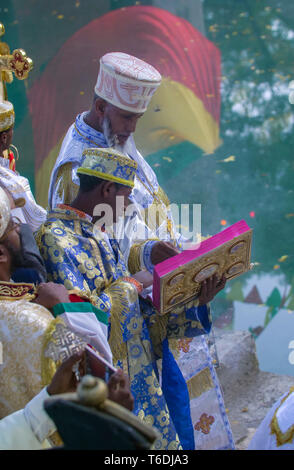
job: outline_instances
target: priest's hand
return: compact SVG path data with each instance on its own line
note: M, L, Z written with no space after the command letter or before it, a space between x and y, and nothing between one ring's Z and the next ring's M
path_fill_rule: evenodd
M213 275L212 277L208 278L201 283L201 290L198 298L199 302L199 306L204 305L212 301L216 294L225 287L226 283L226 276L225 278L224 274L220 280L217 275Z
M153 283L153 276L149 271L143 270L132 275L132 277L142 284L144 289L152 285Z
M153 246L151 254L151 261L153 265L159 264L160 263L180 253L180 251L170 242L158 241L160 242L155 243Z
M85 351L81 351L74 354L69 358L63 362L54 375L50 384L47 388L48 395L53 395L67 393L75 392L78 384L79 383L76 377L76 375L73 371L73 367L77 364L79 371L79 375L81 376L85 375L85 369L86 371L85 362Z
M56 305L60 303L68 303L70 302L68 290L61 284L58 284L51 282L47 283L43 283L39 284L37 292L37 296L34 302L45 307L50 310Z
M134 403L134 399L130 391L129 379L125 373L119 368L110 378L108 382L108 398L113 401L117 403L131 411L133 410Z

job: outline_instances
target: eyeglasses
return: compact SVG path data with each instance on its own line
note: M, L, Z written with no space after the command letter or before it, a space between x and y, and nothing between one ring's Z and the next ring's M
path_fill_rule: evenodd
M12 216L9 222L5 233L1 239L0 242L3 242L11 232L21 225L22 222L21 221L18 217L14 216Z

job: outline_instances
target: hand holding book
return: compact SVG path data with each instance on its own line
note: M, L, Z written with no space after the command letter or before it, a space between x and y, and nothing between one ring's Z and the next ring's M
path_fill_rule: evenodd
M212 301L216 294L223 289L224 289L227 280L225 276L223 275L221 279L216 275L211 276L213 277L208 278L201 283L201 290L198 298L199 302L199 306L204 305Z

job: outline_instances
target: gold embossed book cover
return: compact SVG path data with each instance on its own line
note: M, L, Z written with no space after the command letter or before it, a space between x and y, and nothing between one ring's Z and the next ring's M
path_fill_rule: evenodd
M232 279L242 274L251 268L250 261L252 237L252 231L245 221L242 220L202 242L193 249L187 250L155 266L154 270L153 291L153 302L159 313L164 314L172 310L176 305L187 302L199 294L201 287L201 282L216 273L220 277L224 274L227 279Z

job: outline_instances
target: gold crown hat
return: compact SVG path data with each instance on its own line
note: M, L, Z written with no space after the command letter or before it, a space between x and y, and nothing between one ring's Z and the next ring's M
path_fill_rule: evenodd
M82 166L78 168L77 173L95 177L114 182L133 188L137 167L137 163L128 157L116 150L111 148L92 148L84 150Z
M8 101L4 101L0 102L0 133L9 129L13 126L15 119L15 115L13 105Z
M10 204L8 197L4 190L0 187L0 241L5 233L9 223L11 217L11 213Z

